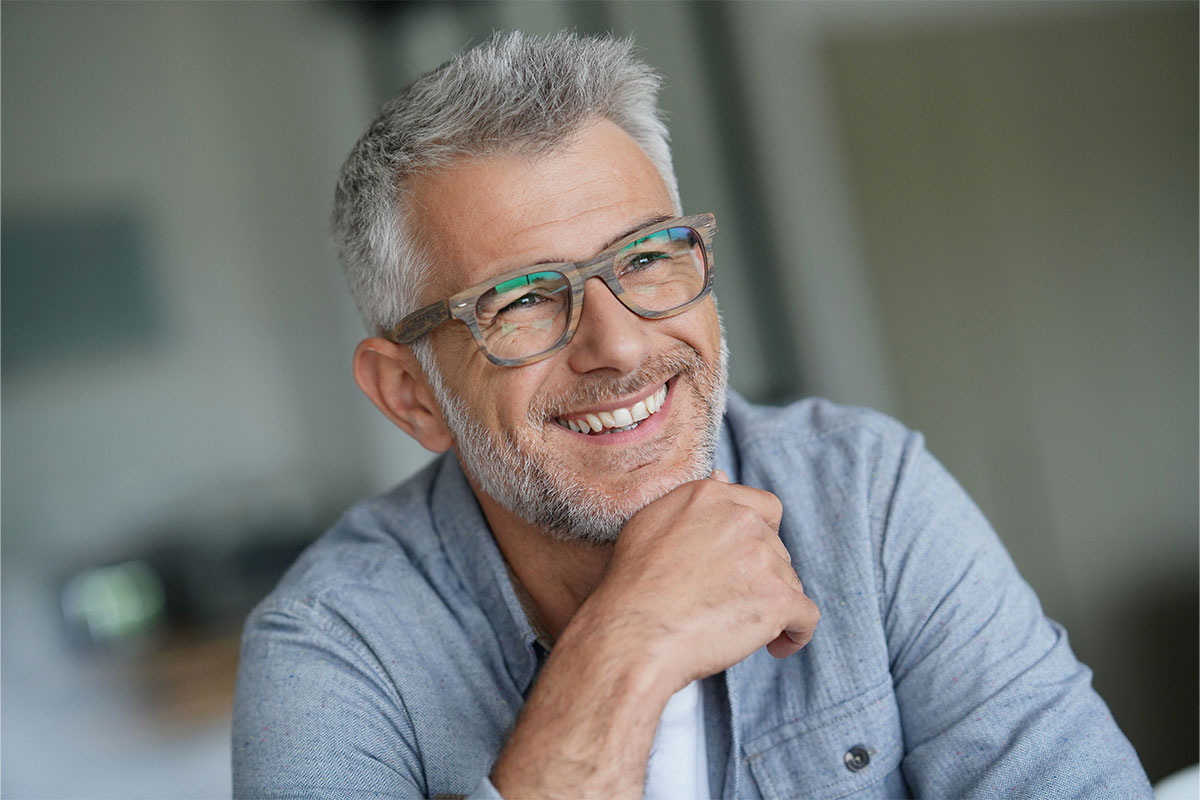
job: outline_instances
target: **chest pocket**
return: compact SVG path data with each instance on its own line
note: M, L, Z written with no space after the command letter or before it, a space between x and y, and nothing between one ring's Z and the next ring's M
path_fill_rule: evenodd
M903 751L901 730L895 697L889 680L873 689L831 709L778 727L749 741L743 748L748 764L764 800L783 800L790 798L829 800L851 796L866 798L886 795L899 776L892 776L899 766Z

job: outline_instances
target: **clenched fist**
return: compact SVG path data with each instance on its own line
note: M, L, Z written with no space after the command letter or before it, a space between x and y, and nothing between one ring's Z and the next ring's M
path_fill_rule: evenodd
M628 523L618 539L603 580L579 611L579 622L605 626L653 656L673 690L734 665L765 644L772 656L783 658L799 650L810 641L819 618L817 606L806 596L778 532L782 509L779 499L769 492L731 483L719 470L709 479L684 484L641 510Z

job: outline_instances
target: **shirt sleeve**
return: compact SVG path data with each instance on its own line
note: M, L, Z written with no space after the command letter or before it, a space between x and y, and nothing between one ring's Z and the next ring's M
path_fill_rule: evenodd
M299 605L258 609L249 619L243 635L235 698L232 740L233 793L238 798L423 798L424 779L412 729L402 701L367 648L309 607Z
M919 434L908 435L884 516L881 552L884 612L891 670L902 719L906 753L901 768L915 797L1098 797L1151 798L1153 794L1137 756L1091 684L1091 671L1075 659L1062 626L1046 618L1032 589L1024 582L987 520L948 473L925 449Z

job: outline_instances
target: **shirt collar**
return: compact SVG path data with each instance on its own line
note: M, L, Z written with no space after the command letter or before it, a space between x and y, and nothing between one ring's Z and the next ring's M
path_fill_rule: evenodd
M526 693L536 671L537 658L533 648L536 636L514 591L505 563L476 498L454 454L443 456L431 492L433 522L448 558L467 592L472 595L491 623L508 670L521 693Z

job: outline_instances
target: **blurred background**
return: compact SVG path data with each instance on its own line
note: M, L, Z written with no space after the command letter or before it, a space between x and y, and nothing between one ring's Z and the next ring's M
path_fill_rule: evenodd
M349 356L362 331L327 239L327 215L337 168L379 105L404 83L497 28L635 33L647 61L661 69L685 208L717 212L718 291L730 338L732 385L757 402L784 402L810 394L880 408L916 428L987 513L1050 614L1069 628L1073 645L1155 780L1197 760L1198 389L1197 4L1179 3L704 2L40 3L7 1L2 8L2 786L4 797L228 797L230 703L240 621L298 552L355 499L392 486L430 457L380 417L352 384Z

